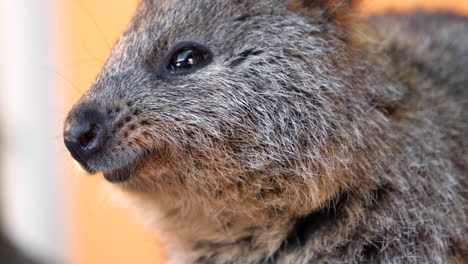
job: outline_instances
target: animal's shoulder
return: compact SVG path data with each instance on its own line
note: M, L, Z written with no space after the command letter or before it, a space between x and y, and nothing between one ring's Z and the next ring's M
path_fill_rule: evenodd
M400 14L394 13L371 17L370 22L374 25L383 40L388 41L396 48L404 51L403 56L409 56L401 59L410 59L413 65L417 66L426 77L434 82L436 86L443 88L452 99L457 100L461 99L466 100L468 95L468 18L449 13L442 12L434 13L415 12L415 13ZM468 104L464 104L466 108Z
M431 120L430 125L414 127L413 128L420 131L437 131L445 135L443 145L446 149L445 153L451 160L460 165L461 169L467 173L468 154L465 150L468 146L466 135L468 131L468 18L446 13L429 13L418 12L409 14L398 14L394 13L371 17L370 20L377 30L378 38L387 49L396 67L403 66L396 70L399 76L406 76L403 84L408 91L408 105L411 105L412 117L422 117L426 120ZM433 137L429 137L427 142L437 140ZM464 178L460 180L466 185L468 181Z

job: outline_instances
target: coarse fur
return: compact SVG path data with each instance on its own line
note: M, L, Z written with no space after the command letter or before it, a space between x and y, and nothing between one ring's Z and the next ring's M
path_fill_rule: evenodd
M90 90L84 95L69 114L67 124L73 123L82 111L94 109L106 115L106 125L111 128L103 150L87 163L94 170L106 172L124 168L131 176L129 180L112 186L126 204L151 225L163 232L173 263L468 263L467 197L468 165L468 19L448 14L390 14L363 20L357 19L349 1L223 0L143 0L130 26L117 43L109 59ZM158 71L172 47L183 41L202 43L213 52L213 62L189 75L169 76Z

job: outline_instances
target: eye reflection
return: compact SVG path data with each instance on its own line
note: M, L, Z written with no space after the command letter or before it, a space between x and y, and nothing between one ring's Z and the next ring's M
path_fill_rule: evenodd
M189 73L202 66L206 64L207 61L210 57L210 53L200 48L190 46L181 48L174 52L168 63L167 68L172 74Z

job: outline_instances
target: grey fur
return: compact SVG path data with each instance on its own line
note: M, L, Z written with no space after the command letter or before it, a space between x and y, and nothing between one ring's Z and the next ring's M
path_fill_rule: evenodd
M93 85L72 110L67 122L71 123L82 110L95 109L107 114L107 125L113 128L103 151L88 164L96 170L107 172L132 164L131 180L114 186L147 222L162 230L175 263L467 263L467 222L468 120L467 116L468 54L468 20L445 14L388 15L374 18L363 24L348 14L353 11L335 1L303 1L296 9L279 0L233 0L167 1L147 0L142 2L129 28L116 45L107 63ZM205 44L215 54L212 64L189 75L170 77L158 71L172 45L188 40Z

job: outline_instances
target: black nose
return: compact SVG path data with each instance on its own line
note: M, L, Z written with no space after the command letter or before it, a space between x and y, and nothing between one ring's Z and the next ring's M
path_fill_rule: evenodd
M88 172L93 172L93 169L88 166L89 161L98 153L102 150L104 144L105 134L104 119L102 114L95 110L86 110L84 111L76 111L70 115L66 123L66 127L64 133L64 141L73 158L79 162Z

